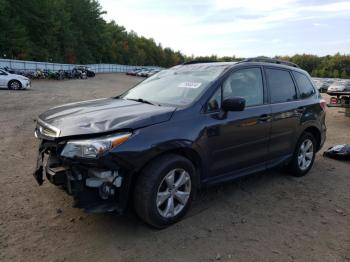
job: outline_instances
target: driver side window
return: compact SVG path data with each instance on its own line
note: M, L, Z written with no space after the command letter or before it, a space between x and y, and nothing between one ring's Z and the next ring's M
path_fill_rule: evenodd
M261 70L260 68L250 68L246 69L242 69L234 72L224 81L223 86L223 100L232 97L243 97L246 101L246 106L252 106L259 105L263 104L263 84Z

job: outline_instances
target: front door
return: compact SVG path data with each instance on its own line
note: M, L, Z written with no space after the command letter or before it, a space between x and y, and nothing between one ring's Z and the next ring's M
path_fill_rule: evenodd
M220 105L222 100L231 97L239 96L245 98L246 102L246 107L243 111L237 112L224 112L220 109L214 112L208 114L210 124L207 128L208 147L210 159L210 175L215 176L233 175L236 171L238 176L240 171L252 169L264 165L267 157L270 127L271 129L271 110L270 105L266 104L262 73L260 66L238 70L233 72L223 81L222 86L208 103L209 113L217 104ZM221 99L218 98L221 91Z
M2 87L6 86L7 80L7 73L2 70L0 70L0 86Z

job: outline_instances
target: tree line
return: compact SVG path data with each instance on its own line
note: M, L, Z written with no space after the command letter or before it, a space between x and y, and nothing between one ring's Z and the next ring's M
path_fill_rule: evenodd
M96 63L115 63L137 65L156 65L167 67L181 63L185 60L184 55L169 48L164 48L152 39L139 36L133 31L129 32L123 27L113 22L107 22L101 17L105 13L97 0L0 0L0 58L42 61L49 61L61 63L77 63L81 64Z
M350 78L350 55L343 55L339 53L333 55L329 55L320 57L315 55L305 54L299 55L299 54L292 56L286 56L276 57L282 60L286 60L295 63L305 70L309 72L311 76L318 77L343 78Z
M12 59L84 64L95 63L114 63L134 65L153 65L168 67L191 60L232 61L238 61L244 59L235 56L219 57L215 56L201 57L187 56L178 51L163 47L153 39L140 36L132 31L128 32L123 26L117 24L113 21L107 23L101 16L105 13L97 0L0 0L0 57ZM325 77L335 77L350 78L350 55L337 54L332 56L319 57L314 55L303 54L299 55L278 57L277 58L294 62L314 76Z
M311 76L316 77L343 78L350 78L350 55L337 53L336 55L319 56L308 54L297 54L293 56L277 56L273 57L280 60L289 61L296 64L301 68L307 71ZM228 61L240 61L246 59L234 56L230 57L218 57L215 55L210 56L193 57L186 57L185 60L210 61L219 61L223 62Z

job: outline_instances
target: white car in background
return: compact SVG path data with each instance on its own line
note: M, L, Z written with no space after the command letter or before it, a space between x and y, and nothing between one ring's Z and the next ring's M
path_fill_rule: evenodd
M12 74L2 69L0 69L0 87L5 87L11 90L28 89L31 87L31 80L26 77L20 75L14 74Z
M350 81L343 80L334 83L329 87L327 91L328 93L337 92L350 92Z

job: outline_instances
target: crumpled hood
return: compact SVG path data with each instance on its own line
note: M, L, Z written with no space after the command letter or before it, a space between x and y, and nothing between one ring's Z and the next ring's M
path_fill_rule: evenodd
M43 122L54 129L59 129L59 133L58 137L81 135L100 133L122 129L135 129L167 121L171 118L172 114L176 109L175 107L156 106L129 100L110 98L100 99L68 104L50 109L39 116L39 125Z

